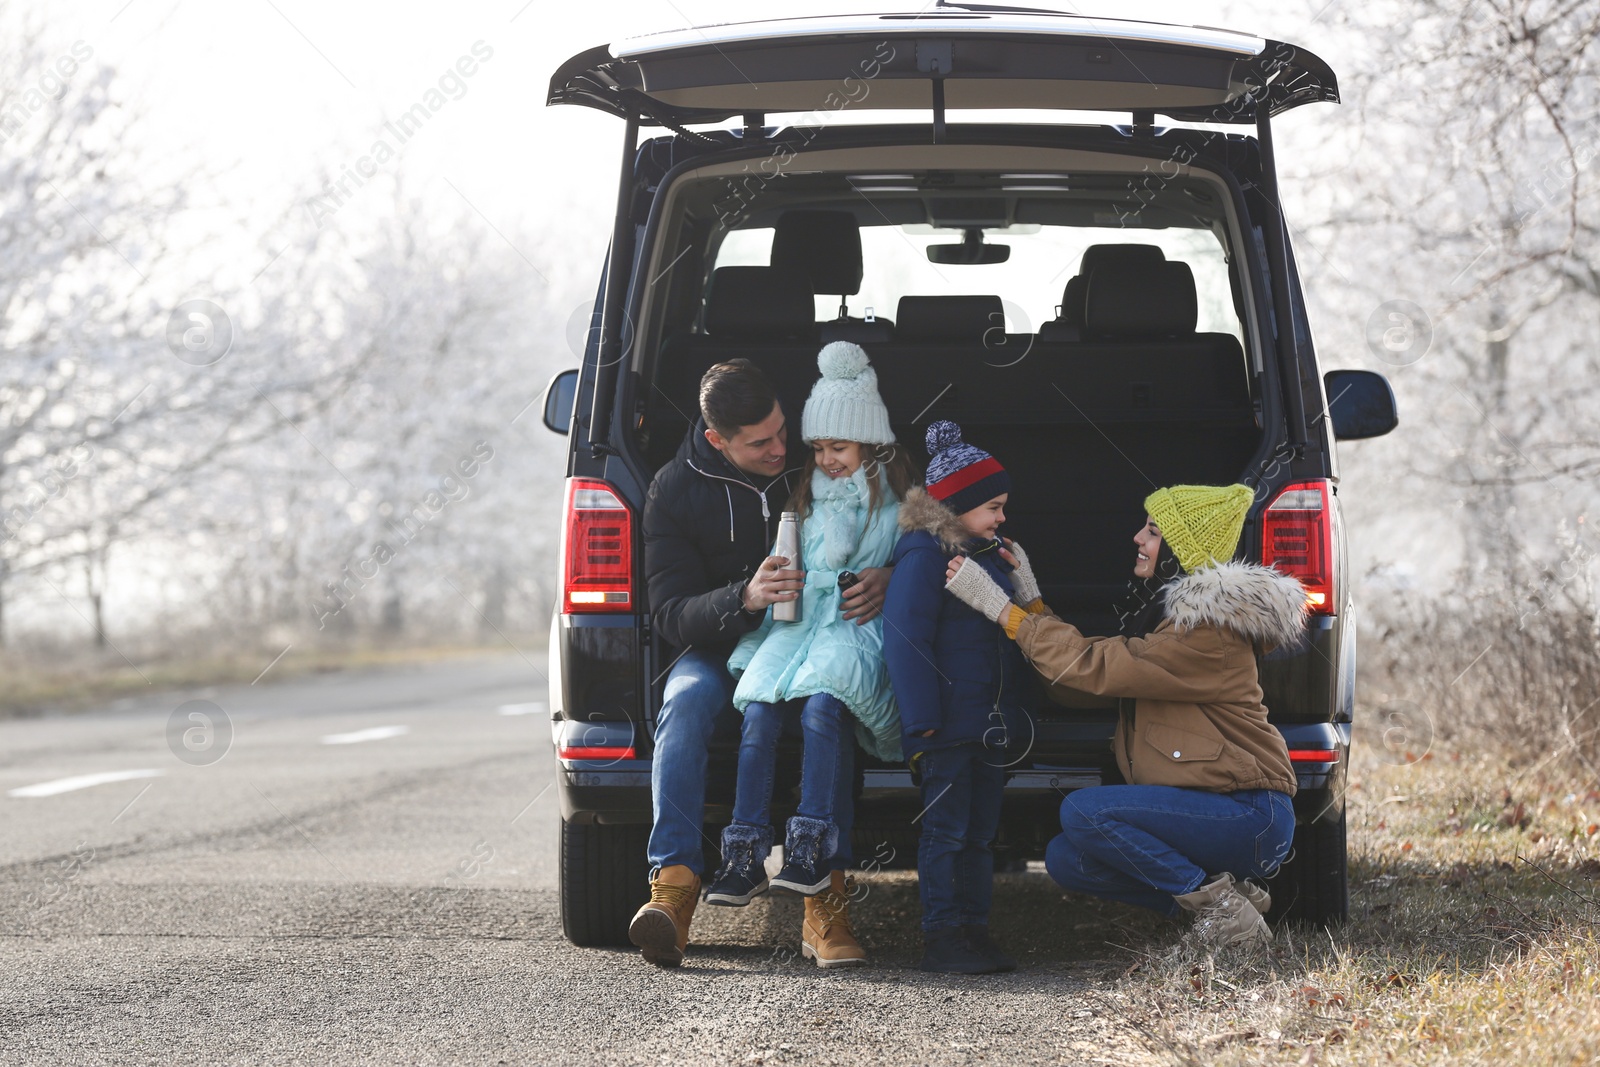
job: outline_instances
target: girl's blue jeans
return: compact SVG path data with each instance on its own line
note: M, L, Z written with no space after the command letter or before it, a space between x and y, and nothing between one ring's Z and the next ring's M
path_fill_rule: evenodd
M973 742L923 752L917 757L924 809L920 817L922 828L918 853L919 887L924 931L987 923L992 899L993 863L991 845L999 826L1005 777L1003 752Z
M1264 879L1274 874L1288 855L1294 835L1294 811L1289 795L1264 788L1222 794L1180 787L1141 785L1115 785L1085 788L1066 795L1060 809L1062 832L1047 845L1046 864L1051 877L1066 889L1141 906L1170 916L1180 911L1174 897L1194 891L1215 876L1228 871L1238 878Z
M851 865L850 839L853 826L852 786L853 782L854 716L842 702L827 693L777 704L751 703L745 708L740 748L733 822L759 827L768 827L778 744L782 735L799 733L803 740L801 791L798 815L834 824L838 831L838 846L829 867L843 871Z

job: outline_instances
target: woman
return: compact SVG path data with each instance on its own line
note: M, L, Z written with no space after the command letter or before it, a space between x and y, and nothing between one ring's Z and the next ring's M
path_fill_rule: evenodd
M1207 947L1271 940L1263 917L1271 898L1242 879L1271 877L1282 863L1293 839L1295 777L1282 736L1268 723L1255 663L1258 649L1297 643L1303 635L1307 600L1299 581L1270 568L1232 560L1253 493L1247 486L1177 486L1156 491L1146 499L1147 521L1138 534L1134 585L1123 607L1124 627L1144 636L1086 637L1036 601L1018 608L982 571L952 560L947 586L954 594L1001 624L1062 702L1084 693L1123 698L1112 749L1127 785L1092 787L1068 794L1061 807L1062 832L1047 848L1047 869L1063 887L1176 915L1181 910L1197 913L1191 936ZM1032 578L1025 555L1012 546L1018 568ZM1162 617L1152 630L1146 624L1156 612Z

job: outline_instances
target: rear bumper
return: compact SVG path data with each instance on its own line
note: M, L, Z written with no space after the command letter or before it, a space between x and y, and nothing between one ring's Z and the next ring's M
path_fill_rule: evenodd
M557 783L563 820L585 823L648 823L652 820L651 759L610 759L560 759ZM1279 727L1291 751L1303 756L1333 754L1333 759L1295 759L1298 785L1296 808L1298 821L1337 821L1343 810L1350 727L1343 724L1287 724ZM1028 823L1053 834L1060 800L1074 790L1103 783L1098 765L1069 764L1047 766L1035 761L1008 771L1003 816L1011 836L1038 837L1038 833L1019 833ZM910 823L921 811L920 793L905 767L867 767L861 770L856 819L858 824ZM711 823L729 818L733 778L731 762L713 755L707 794L707 818Z

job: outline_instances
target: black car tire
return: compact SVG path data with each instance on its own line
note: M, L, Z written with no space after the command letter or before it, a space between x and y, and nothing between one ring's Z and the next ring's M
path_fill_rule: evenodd
M1342 810L1337 820L1318 820L1298 825L1291 857L1269 884L1274 904L1269 916L1273 922L1296 921L1327 927L1344 922L1348 916L1348 877L1346 818Z
M563 932L569 941L580 947L628 946L628 926L636 910L649 899L647 846L649 825L615 825L574 823L563 820L561 830L560 865L560 901Z

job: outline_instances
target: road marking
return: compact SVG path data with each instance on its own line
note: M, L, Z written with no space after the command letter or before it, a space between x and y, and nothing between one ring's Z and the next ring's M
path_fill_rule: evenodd
M388 725L339 734L327 735L321 738L321 744L329 745L351 744L384 739L403 735L409 732L409 725Z
M498 708L496 713L502 716L513 716L544 713L548 710L548 705L543 702L534 702L502 705Z
M164 774L163 770L149 769L106 772L64 778L10 790L7 796L22 798L45 797L99 785L135 779L156 777Z

